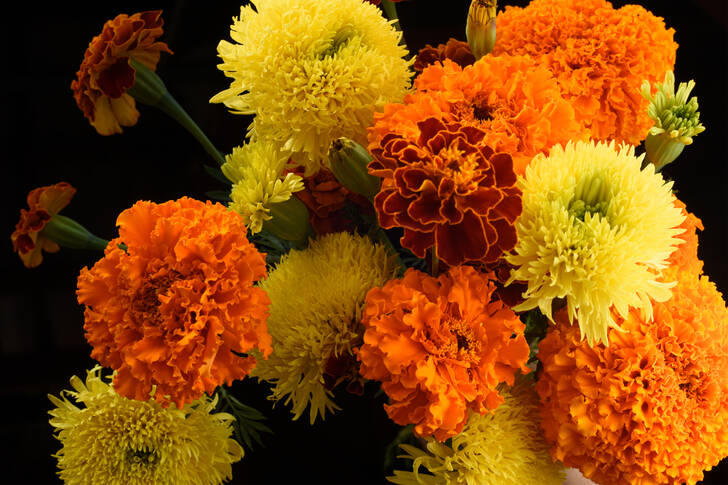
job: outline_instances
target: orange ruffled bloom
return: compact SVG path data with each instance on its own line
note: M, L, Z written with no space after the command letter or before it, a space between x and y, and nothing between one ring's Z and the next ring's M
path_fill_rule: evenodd
M76 189L66 182L62 182L50 186L40 187L32 190L27 196L28 210L21 209L19 222L11 236L14 251L18 253L24 265L28 268L37 267L42 261L42 251L53 253L60 250L59 245L44 236L40 233L52 216L59 213L71 200L75 194Z
M142 201L121 213L117 220L120 235L107 246L104 257L90 269L84 268L79 276L77 293L79 302L86 305L84 327L87 339L93 348L91 355L103 365L115 369L114 388L120 395L137 400L148 400L153 385L157 387L153 398L165 406L174 401L179 409L205 393L212 394L217 386L245 377L257 363L253 356L239 356L256 348L266 357L273 351L266 323L270 301L264 291L252 285L266 275L265 258L246 238L246 230L239 215L218 204L184 198L161 204ZM126 243L126 251L117 246Z
M125 92L135 84L135 71L129 62L130 56L151 70L155 70L162 51L173 53L166 44L155 40L163 33L161 11L147 11L130 15L121 14L106 22L100 35L93 38L86 51L76 79L70 84L77 104L100 135L109 135L122 132L122 126L128 127L136 124L139 116L134 99Z
M646 138L648 129L654 124L647 114L648 101L640 96L640 86L645 79L652 83L663 80L665 73L674 69L677 45L673 40L674 30L665 28L664 21L638 5L628 5L616 10L607 0L534 0L525 8L507 6L497 17L498 38L492 55L529 55L553 73L559 83L563 96L574 104L578 121L591 131L592 137L599 140L612 140L637 145Z
M391 280L381 288L374 288L367 293L363 312L364 342L357 354L361 363L360 372L363 377L380 381L390 400L385 409L391 419L399 425L415 424L414 429L419 436L434 435L437 440L442 441L459 433L467 420L469 410L482 414L497 407L504 400L495 387L501 382L513 384L515 371L529 372L526 363L530 349L523 335L524 326L515 314L500 301L491 299L494 288L491 275L479 273L471 267L456 267L436 278L410 268L401 279Z
M447 59L426 68L415 80L416 91L405 98L404 104L385 104L384 113L374 113L375 124L369 130L369 144L370 152L389 133L401 134L414 142L420 137L417 123L432 116L447 121L456 121L465 126L473 126L487 133L480 144L511 155L516 174L523 175L530 160L538 153L548 154L548 150L555 144L585 138L588 134L575 119L574 107L561 96L560 88L550 72L525 56L506 56L494 57L489 55L464 68Z
M728 454L728 311L720 293L706 276L699 276L695 230L700 221L693 217L684 226L693 228L687 236L681 235L686 241L671 258L673 264L664 271L663 280L678 282L671 299L663 303L653 302L654 321L644 321L637 312L632 312L620 324L622 330L610 329L608 348L601 344L591 347L582 339L577 326L571 326L564 310L555 315L557 324L540 344L538 356L544 366L535 388L541 399L542 426L547 439L552 445L552 455L568 466L579 468L586 477L603 484L623 484L695 483L703 478L703 470L711 468Z
M420 49L414 61L413 67L416 72L421 72L429 65L449 59L457 64L461 67L465 67L474 63L475 58L468 44L468 43L452 38L450 38L446 44L440 44L436 47L427 44L424 48Z
M516 181L511 158L507 153L496 153L482 143L487 134L485 130L455 122L444 123L435 117L416 123L420 137L415 144L401 135L388 134L371 150L374 160L368 165L369 173L383 179L382 186L374 201L381 228L404 227L401 244L422 259L427 249L434 246L437 256L449 265L454 266L467 261L493 262L517 243L514 223L522 211L521 190L515 187Z

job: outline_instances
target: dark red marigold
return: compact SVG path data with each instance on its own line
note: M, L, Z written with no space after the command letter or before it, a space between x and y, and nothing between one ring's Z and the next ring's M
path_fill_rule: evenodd
M416 72L421 72L428 66L437 62L441 62L446 59L450 59L461 67L464 67L473 64L476 60L468 44L451 37L446 44L439 44L436 48L428 44L424 48L420 49L415 59L413 66Z
M381 228L403 227L404 231L400 243L422 259L427 249L434 246L435 254L446 263L453 266L469 261L493 262L515 246L517 240L514 222L522 211L521 192L515 185L517 179L510 154L496 152L480 143L485 135L484 131L473 126L463 126L457 122L444 122L436 118L429 118L417 123L420 133L416 144L399 134L391 133L383 137L377 146L369 147L375 159L368 165L369 173L383 179L382 186L374 201Z

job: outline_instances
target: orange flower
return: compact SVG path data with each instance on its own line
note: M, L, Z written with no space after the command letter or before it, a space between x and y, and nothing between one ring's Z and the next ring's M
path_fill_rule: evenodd
M14 251L18 253L24 265L28 268L37 267L42 261L42 251L53 253L60 249L58 244L45 237L40 233L52 216L59 213L71 200L77 190L64 181L60 183L34 189L27 195L28 210L21 209L19 222L11 236Z
M672 266L666 270L665 278L678 278L671 299L663 303L653 302L654 321L644 321L635 310L620 325L621 329L610 329L608 348L601 344L591 347L582 339L578 327L570 325L565 310L556 315L557 324L540 343L538 357L543 365L536 388L541 400L542 427L552 447L552 455L568 466L579 468L586 477L603 484L622 484L695 483L702 479L704 470L716 465L728 452L728 309L715 285L704 276Z
M548 154L548 149L555 144L583 138L588 134L575 120L574 107L562 98L560 88L550 72L525 56L506 56L494 57L489 55L464 68L447 59L426 68L415 80L416 91L405 98L405 103L385 105L384 112L374 114L375 125L369 129L369 149L375 148L388 133L397 133L415 142L420 136L417 123L429 117L437 117L447 121L457 121L465 126L475 126L487 134L480 143L498 152L506 152L512 156L516 174L524 174L526 166L537 153Z
M513 384L515 371L529 372L526 363L530 349L523 335L524 326L513 312L500 301L491 299L494 288L491 274L480 274L472 268L460 266L435 278L410 268L401 279L391 280L381 288L374 288L367 293L363 314L364 343L357 353L361 363L360 372L363 377L380 381L391 402L384 407L390 418L400 425L414 424L415 432L421 436L434 435L437 440L442 441L459 433L467 420L469 410L482 414L497 407L504 400L495 387L501 382Z
M100 35L93 38L89 45L75 80L70 84L77 104L99 134L108 135L122 132L121 126L129 127L136 124L139 114L136 109L134 99L125 92L134 85L135 71L128 61L130 57L152 70L156 69L161 51L173 53L165 43L155 40L163 34L161 11L146 11L129 16L122 14L106 22Z
M78 281L78 301L85 305L85 324L86 338L93 348L91 355L102 364L115 370L114 387L121 396L146 401L155 385L154 399L166 406L173 401L179 408L206 393L211 394L217 386L245 377L256 364L253 356L240 356L255 348L266 357L271 353L271 340L266 324L269 299L263 290L252 285L266 275L265 259L246 238L246 230L240 216L221 205L183 198L161 204L142 201L121 213L117 220L120 236L108 245L104 257L91 269L83 268ZM117 246L122 243L127 245L126 251Z
M416 72L421 72L429 65L449 59L462 67L475 63L475 58L468 44L450 37L446 44L440 44L436 47L427 44L424 48L420 49L415 59L413 67Z
M607 0L534 0L525 8L507 6L497 17L498 38L492 55L530 55L540 65L549 69L557 79L564 97L572 102L579 122L591 130L592 137L599 140L612 140L637 145L644 139L653 122L647 114L648 101L640 96L640 86L644 80L654 83L663 80L666 71L673 70L677 46L673 39L674 29L666 29L662 18L656 17L639 5L628 5L616 10Z
M374 159L368 166L370 174L383 178L382 187L374 200L381 228L404 227L401 244L422 259L427 249L434 246L437 256L448 264L454 266L467 261L492 262L514 247L517 240L514 224L522 209L521 191L515 187L516 180L510 155L506 153L495 153L482 143L487 134L485 130L455 122L445 123L433 117L417 123L419 138L415 143L398 134L388 134L371 151Z
M701 220L687 210L686 205L676 197L675 202L675 206L681 208L684 215L685 219L679 227L685 230L676 237L685 241L670 256L668 260L669 268L663 274L662 279L665 281L674 281L678 275L687 276L700 275L703 271L703 262L698 257L698 241L697 230L703 230L704 228ZM674 273L675 277L671 278L664 275L668 272Z

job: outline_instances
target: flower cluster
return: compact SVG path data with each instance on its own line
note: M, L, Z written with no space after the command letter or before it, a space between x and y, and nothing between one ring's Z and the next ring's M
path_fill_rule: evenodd
M697 255L701 222L676 195L681 182L659 172L703 131L692 81L674 87L675 33L662 20L636 4L616 9L606 0L539 0L498 12L495 0L473 0L465 24L467 43L456 38L409 53L394 0L256 0L243 6L217 50L229 86L209 99L251 119L233 148L219 150L172 97L155 71L164 44L160 10L117 16L91 42L72 87L77 104L99 134L118 133L138 120L134 100L161 109L196 138L218 166L204 169L226 188L207 192L210 201L183 197L162 203L140 200L117 216L118 236L107 242L60 212L76 192L67 182L32 190L11 239L23 263L31 268L60 247L103 250L103 256L80 272L76 291L91 356L109 371L96 367L52 400L51 421L62 447L56 454L61 479L68 484L220 483L231 478L231 465L269 429L262 414L233 397L232 384L250 376L245 385L264 387L269 400L289 408L291 421L306 414L311 427L345 406L340 391L377 402L377 411L402 428L395 439L412 469L393 469L388 481L399 484L561 484L566 466L601 484L695 483L728 453L728 307Z

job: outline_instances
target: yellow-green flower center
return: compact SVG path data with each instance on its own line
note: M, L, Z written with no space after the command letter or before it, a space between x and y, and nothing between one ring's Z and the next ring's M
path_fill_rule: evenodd
M598 214L602 217L606 217L607 210L609 206L609 189L604 178L600 173L595 175L589 176L582 178L577 185L574 196L568 207L568 212L577 219L584 221L585 213Z

